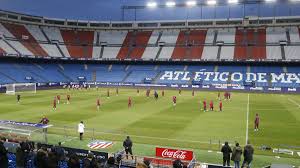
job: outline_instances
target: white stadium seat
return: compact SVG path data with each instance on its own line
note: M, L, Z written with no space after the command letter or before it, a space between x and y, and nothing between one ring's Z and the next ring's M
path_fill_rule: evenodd
M200 58L204 59L213 60L217 59L218 47L219 46L205 46L203 50L202 57Z
M278 59L282 59L281 53L281 49L280 46L267 46L266 49L267 57L265 58L270 59L276 59L274 60Z
M15 38L4 26L0 23L0 32L5 36L3 37Z
M205 42L205 44L212 44L214 40L215 30L216 29L208 29L207 32Z
M148 44L156 44L157 41L159 36L160 31L154 30L151 35L150 40L149 38Z
M62 57L62 56L58 49L56 45L50 44L40 44L43 49L47 52L49 56L54 57Z
M42 27L42 28L47 36L50 40L58 41L63 43L64 41L60 32L60 29L55 27Z
M101 47L99 46L93 46L93 53L92 58L100 58Z
M166 30L164 31L163 31L160 41L163 42L170 44L175 44L177 40L177 38L179 34L180 31L178 30Z
M128 31L101 31L100 34L99 41L102 42L106 42L108 44L123 44L124 39L126 38L127 32Z
M266 42L269 43L280 43L278 42L283 40L286 41L287 39L286 33L286 29L281 27L268 27L266 30Z
M235 43L235 35L236 29L234 28L226 28L222 29L218 29L217 40L218 41L223 41L225 43Z
M163 47L159 56L158 59L170 59L172 55L173 51L175 47Z
M120 49L122 48L120 47L105 47L104 49L102 58L107 58L112 59L116 58L118 54Z
M68 50L65 45L59 45L59 46L61 50L65 56L66 57L70 57L70 55L68 51Z
M220 59L233 59L234 57L234 46L222 46L220 55Z
M37 41L42 41L46 42L47 40L46 38L38 26L34 25L25 25L25 27L30 33Z
M11 45L17 50L18 50L19 53L23 55L33 55L33 53L31 52L18 41L14 41L8 40L7 42Z
M15 50L10 47L7 43L0 39L0 48L4 50L7 54L18 54Z
M144 52L142 58L143 59L155 59L156 56L158 52L159 48L160 47L147 47Z
M285 49L285 56L287 60L300 59L300 47L298 46L286 46L284 47Z
M296 43L300 43L300 37L299 28L297 27L291 27L289 30L290 38L290 42L294 43L298 42Z

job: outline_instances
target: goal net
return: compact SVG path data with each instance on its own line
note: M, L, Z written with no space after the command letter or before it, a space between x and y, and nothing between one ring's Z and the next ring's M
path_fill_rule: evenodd
M0 137L4 137L7 139L15 141L22 141L29 140L39 142L47 143L47 128L51 127L53 125L48 125L36 123L19 122L13 121L4 120L0 120Z
M36 93L36 83L16 83L14 84L7 84L6 87L6 94L25 93L23 92L32 93Z

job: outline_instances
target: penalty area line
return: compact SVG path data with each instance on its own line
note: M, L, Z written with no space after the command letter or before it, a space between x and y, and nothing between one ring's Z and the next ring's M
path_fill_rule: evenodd
M298 106L298 108L300 108L300 104L293 100L294 99L288 98L289 101Z
M69 142L73 140L79 138L77 137L71 137L73 138L68 138L68 139L62 142L60 143L62 144L66 144L64 143Z

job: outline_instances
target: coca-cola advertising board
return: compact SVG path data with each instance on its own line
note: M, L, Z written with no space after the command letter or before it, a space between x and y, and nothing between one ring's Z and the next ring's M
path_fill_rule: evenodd
M183 150L178 149L174 149L164 148L156 147L156 157L169 158L174 159L187 160L189 161L193 159L193 151Z

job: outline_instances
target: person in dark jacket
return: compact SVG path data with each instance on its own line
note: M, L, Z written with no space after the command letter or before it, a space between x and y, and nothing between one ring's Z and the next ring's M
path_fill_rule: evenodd
M250 168L251 163L253 159L254 149L252 145L251 145L249 141L248 141L246 146L244 148L244 158L242 166L243 168L246 167Z
M20 146L16 148L16 166L17 168L21 168L25 167L25 161L24 152Z
M223 154L223 166L230 166L230 153L232 153L231 147L228 145L228 142L225 142L225 144L222 148L221 151Z
M54 152L49 152L48 155L47 164L47 168L57 168L58 162L57 158Z
M48 160L47 162L48 156L47 149L45 147L41 147L37 152L36 159L36 164L38 168L46 168L47 166L47 164Z
M177 159L178 160L173 161L173 168L183 168L184 166L183 162L181 160Z
M72 153L71 152L68 162L68 167L73 168L80 168L80 161L76 154Z
M65 159L65 150L63 148L62 149L61 142L59 142L57 147L55 147L55 153L57 157L57 160L60 161L66 160Z
M242 149L239 145L239 143L236 143L236 145L233 149L232 155L232 159L230 160L234 161L234 167L236 168L240 168L240 164L242 152Z
M115 163L115 158L113 157L109 157L104 167L105 168L117 168L118 167Z
M8 158L7 153L8 153L4 145L4 143L6 140L4 137L2 140L1 138L0 145L0 162L1 168L7 168L8 166Z
M93 158L93 154L89 153L88 156L83 159L83 167L86 168L92 168L92 163L91 163Z
M129 152L132 157L133 160L133 157L132 148L133 144L129 136L128 135L126 139L123 143L123 147L125 148L126 156L127 160L128 158L128 154Z

